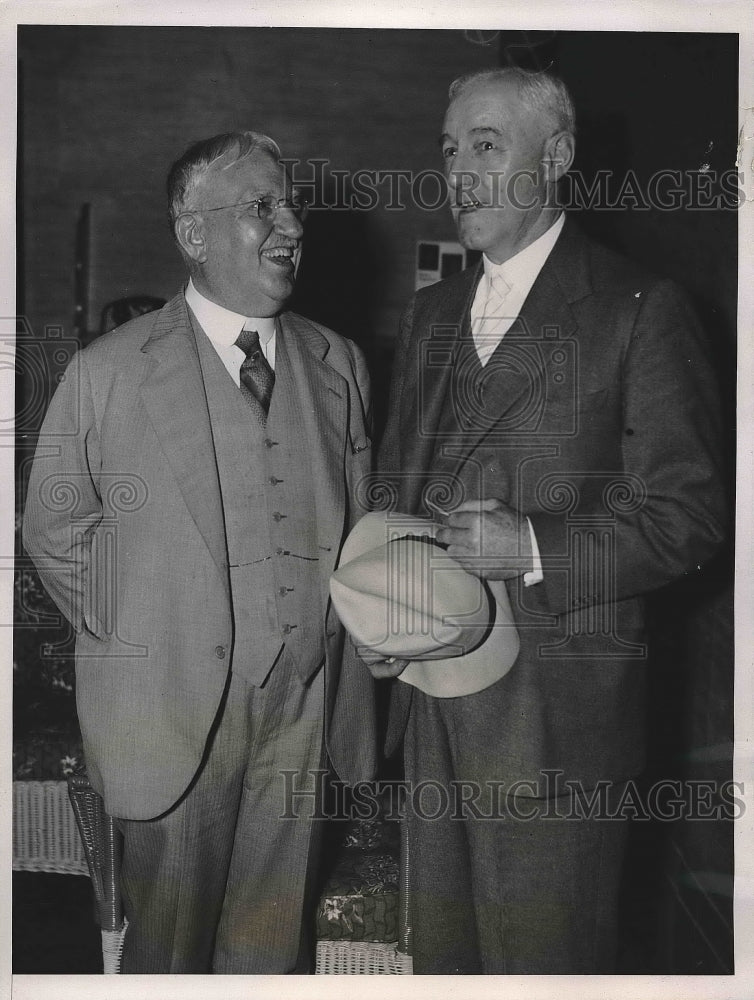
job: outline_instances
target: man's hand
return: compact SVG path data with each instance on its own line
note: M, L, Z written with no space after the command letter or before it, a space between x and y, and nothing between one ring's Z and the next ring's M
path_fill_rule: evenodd
M356 651L360 658L366 665L375 679L379 680L397 677L411 661L394 657L386 658L381 654L363 646L356 646Z
M533 558L529 526L526 518L498 499L491 498L486 500L464 502L448 515L446 524L437 531L436 540L447 547L447 553L455 559L468 571L484 579L501 580L515 578L531 571L533 567Z

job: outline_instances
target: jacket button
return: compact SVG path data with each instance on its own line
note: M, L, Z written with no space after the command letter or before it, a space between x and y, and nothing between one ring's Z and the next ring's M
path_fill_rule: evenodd
M282 628L282 633L286 635L290 634L292 630L292 626L289 624L285 624Z
M224 646L219 645L215 647L215 653L218 658L223 659L225 656L226 651Z

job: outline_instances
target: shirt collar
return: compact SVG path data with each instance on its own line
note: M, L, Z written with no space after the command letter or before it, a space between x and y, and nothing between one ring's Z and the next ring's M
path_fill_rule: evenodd
M513 287L527 283L531 284L539 273L552 250L563 228L565 220L565 213L561 212L558 218L546 232L531 244L507 260L499 264L492 262L487 256L483 254L483 263L485 276L489 279L496 275L502 275L508 285Z
M243 316L209 300L196 289L190 278L185 293L185 299L205 333L213 343L228 346L233 345L242 329L254 329L259 333L260 341L264 347L275 334L275 317L256 318Z

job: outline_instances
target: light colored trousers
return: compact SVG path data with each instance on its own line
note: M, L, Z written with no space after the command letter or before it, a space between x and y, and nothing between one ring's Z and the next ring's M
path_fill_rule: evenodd
M296 787L316 788L317 782L307 773L323 766L323 669L305 686L289 666L282 663L273 669L264 687L256 688L235 674L230 680L222 713L198 778L180 802L162 817L147 821L119 821L124 847L121 885L128 922L122 965L123 973L179 973L272 974L310 971L311 955L305 928L321 822L313 822L314 797L300 795L293 805L298 818L286 818L284 769L297 771Z

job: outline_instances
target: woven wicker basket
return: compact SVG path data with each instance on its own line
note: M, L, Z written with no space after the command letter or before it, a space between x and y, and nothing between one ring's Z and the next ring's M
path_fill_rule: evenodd
M316 963L316 975L394 975L398 974L411 975L413 971L411 957L397 950L397 945L372 942L334 941L321 941L317 942Z
M13 824L12 861L13 869L20 871L84 875L89 874L84 850L69 797L67 781L13 781Z
M92 876L70 799L68 783L64 781L13 781L13 869L21 871L84 875ZM412 959L394 943L320 940L317 944L316 975L381 975L412 974ZM126 925L120 913L112 913L107 901L114 893L105 891L104 898L99 899L107 885L100 885L95 869L93 881L101 912L104 973L118 974ZM91 853L95 856L94 845L89 845Z

